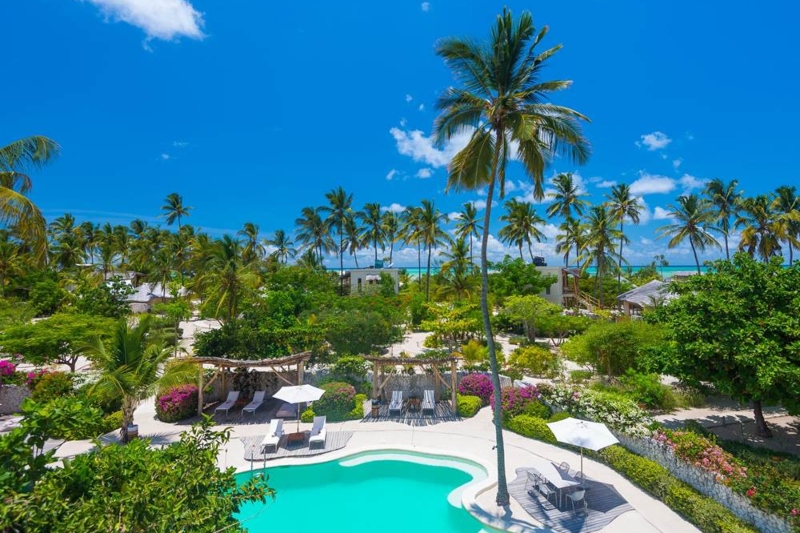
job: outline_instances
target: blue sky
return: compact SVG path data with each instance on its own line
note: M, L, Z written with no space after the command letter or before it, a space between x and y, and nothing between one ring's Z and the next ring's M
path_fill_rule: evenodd
M257 223L265 235L279 228L291 230L302 206L324 204L324 193L338 185L355 194L356 207L372 201L397 208L431 197L444 212L456 212L464 201L481 201L477 194L444 194L447 162L458 144L436 151L429 142L436 98L453 79L432 48L438 38L454 35L485 37L502 4L475 0L367 2L290 2L187 0L27 0L2 6L5 24L0 43L8 52L0 92L4 105L0 144L31 134L45 134L62 144L62 155L54 164L34 174L34 199L50 219L69 211L79 219L127 223L136 216L156 223L163 197L175 190L194 208L188 221L217 235L238 230L246 220ZM546 71L548 77L573 79L574 86L554 101L577 109L593 120L585 129L594 151L589 163L578 168L557 160L548 173L571 171L579 174L592 201L601 201L610 182L630 182L649 208L640 227L630 227L630 264L649 263L655 253L666 253L672 264L692 263L687 247L666 251L666 242L655 240L655 229L665 223L662 210L682 192L698 188L708 178L736 179L749 195L797 182L795 156L800 109L794 22L800 9L790 0L757 5L742 1L607 1L509 2L514 12L532 8L536 26L550 25L546 45L564 44ZM508 196L527 196L526 177L515 164L507 177L514 183ZM537 248L554 264L555 227L544 228L550 239ZM396 264L416 264L415 251L400 251ZM506 250L493 240L491 254L497 259Z

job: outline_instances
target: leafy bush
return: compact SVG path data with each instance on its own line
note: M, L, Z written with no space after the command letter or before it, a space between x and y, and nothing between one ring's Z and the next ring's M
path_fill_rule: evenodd
M93 383L87 382L75 389L75 397L80 400L100 408L105 414L112 414L120 410L122 406L122 398L118 396L91 394Z
M552 415L549 419L548 422L552 423L553 422L557 422L571 417L571 415L565 411L561 411L553 414Z
M535 386L526 386L521 388L511 387L502 388L501 393L501 407L502 413L505 418L511 418L525 413L529 405L539 400L540 394ZM490 404L494 410L494 392L490 399Z
M507 428L511 431L527 437L550 443L556 443L556 439L549 427L547 426L547 422L541 418L523 414L511 418L507 423Z
M29 387L33 384L31 397L34 401L46 403L57 398L73 394L74 390L73 388L74 384L71 375L61 372L44 372L36 375L29 382Z
M654 373L646 374L642 373L638 373L630 369L619 379L622 385L632 396L637 403L642 404L649 408L654 409L668 410L673 409L677 406L677 400L674 393L670 387L661 383L659 374Z
M461 346L460 352L465 361L470 364L479 364L488 360L488 346L476 339L471 339L466 344Z
M176 422L191 417L197 412L198 400L198 386L187 384L171 388L159 395L156 400L156 417L163 422Z
M333 382L322 385L321 388L326 391L319 400L315 401L313 405L314 412L318 415L325 415L328 421L339 421L349 419L352 415L356 392L354 387L348 383L340 382Z
M111 413L104 416L102 422L103 432L106 433L120 429L122 425L123 419L123 415L121 411L117 411Z
M483 406L488 405L493 392L493 384L490 376L482 373L474 373L466 375L462 378L458 386L458 392L467 396L477 396L481 401Z
M525 408L523 414L540 418L545 419L551 416L551 409L547 406L539 401L535 401L528 404Z
M570 380L575 383L580 383L589 380L593 376L593 372L590 370L577 369L579 370L572 370L569 372Z
M483 405L483 403L480 398L476 396L457 394L457 412L459 416L467 418L474 416L480 410Z
M301 414L300 420L304 423L312 423L314 418L316 415L314 411L310 408L306 408Z
M367 373L367 364L362 356L346 355L338 358L331 369L331 378L336 381L341 381L349 383L355 387L359 386L365 382Z
M0 388L4 385L24 385L26 382L26 374L16 370L16 365L6 360L0 360Z
M516 348L511 354L509 358L509 366L518 370L524 374L536 376L554 377L560 372L558 355L549 349L536 344L532 344L528 346Z
M36 419L40 425L40 427L48 438L74 440L94 438L104 433L103 414L100 409L84 402L63 396L53 398L47 402L40 402L30 399L24 400L21 409L25 417Z
M349 415L349 419L358 419L363 418L364 412L363 405L367 398L367 394L355 394L354 404L355 404Z

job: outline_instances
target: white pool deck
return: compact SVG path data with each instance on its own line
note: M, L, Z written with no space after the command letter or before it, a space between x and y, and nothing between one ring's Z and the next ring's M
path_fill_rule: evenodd
M509 509L499 508L495 505L496 459L494 428L490 408L484 408L474 418L425 426L413 426L390 421L363 423L359 420L328 424L328 431L348 431L354 434L344 449L312 457L287 458L267 461L267 467L324 462L371 450L397 450L455 456L479 463L488 471L488 479L470 485L463 493L462 504L482 522L496 529L514 532L551 531L537 522L512 499ZM585 458L584 469L588 477L613 485L635 510L622 515L601 531L611 533L633 532L640 533L662 532L667 533L695 532L700 531L671 510L664 504L646 494L610 468ZM516 478L515 469L527 466L534 460L544 458L559 463L566 460L574 469L580 464L580 456L569 451L504 431L507 482ZM244 458L245 449L240 437L266 434L267 424L240 422L238 416L231 416L227 421L222 416L218 425L232 427L231 439L219 457L220 468L234 467L240 472L264 466L260 462L253 465ZM153 401L148 401L137 409L135 418L141 437L155 437L155 443L173 442L187 426L163 423L154 419ZM310 430L312 424L300 424L302 430ZM295 423L287 421L285 426L294 430Z

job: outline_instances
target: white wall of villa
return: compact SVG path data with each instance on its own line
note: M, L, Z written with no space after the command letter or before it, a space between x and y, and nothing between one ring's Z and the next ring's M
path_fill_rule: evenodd
M395 293L399 293L399 269L393 268L361 268L357 269L350 269L346 271L350 279L350 294L361 294L379 290L381 279L381 274L388 274L393 280Z

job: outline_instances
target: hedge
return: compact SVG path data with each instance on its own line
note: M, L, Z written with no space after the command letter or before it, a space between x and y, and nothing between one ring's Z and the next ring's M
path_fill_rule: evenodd
M617 444L597 452L585 451L586 455L603 462L643 490L663 502L705 533L756 533L758 530L741 521L726 508L712 499L702 495L687 484L673 477L668 470L655 462L637 455ZM527 415L520 415L509 420L505 427L510 430L523 436L571 449L575 447L560 444L556 441L545 420Z
M478 413L482 406L481 398L477 396L457 394L457 414L462 417L469 418L474 416Z

